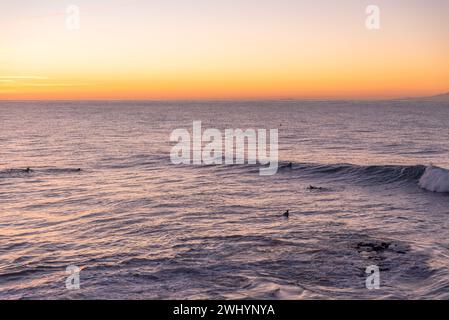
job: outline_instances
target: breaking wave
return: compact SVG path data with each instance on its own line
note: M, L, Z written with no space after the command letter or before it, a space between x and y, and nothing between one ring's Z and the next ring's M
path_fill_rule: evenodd
M419 181L419 184L421 188L434 192L445 193L449 192L449 170L433 166L428 166Z
M449 193L449 170L431 165L429 166L420 165L412 166L389 165L367 166L360 166L349 164L330 164L326 165L316 164L293 164L293 171L300 175L309 175L327 177L371 184L387 183L403 183L412 182L417 183L422 188L429 191L441 193ZM281 170L287 168L281 166Z

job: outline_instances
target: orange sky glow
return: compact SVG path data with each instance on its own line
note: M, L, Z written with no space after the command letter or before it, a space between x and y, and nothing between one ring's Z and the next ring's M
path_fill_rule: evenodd
M447 1L377 1L380 11L380 30L368 30L365 25L367 2L354 0L347 1L343 4L327 0L315 2L286 0L236 1L173 0L161 1L118 0L104 1L19 1L1 5L0 16L0 99L7 100L48 99L249 99L294 98L383 98L433 95L449 91L449 5ZM80 29L69 30L66 24L67 16L66 9L72 2L80 8Z

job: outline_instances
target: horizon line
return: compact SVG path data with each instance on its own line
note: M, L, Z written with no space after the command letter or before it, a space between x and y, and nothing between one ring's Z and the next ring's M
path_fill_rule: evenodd
M294 98L290 97L268 98L256 98L258 97L251 98L247 97L237 98L225 98L221 97L207 98L94 98L56 99L51 98L45 99L26 98L24 99L4 99L0 98L0 102L9 102L46 101L50 102L67 101L118 101L116 102L125 101L137 101L135 102L144 101L165 102L174 101L172 102L181 101L185 102L188 101L381 101L402 100L425 99L429 99L449 95L449 91L429 96L401 96L388 98L384 97L332 97L328 98L324 97L312 97Z

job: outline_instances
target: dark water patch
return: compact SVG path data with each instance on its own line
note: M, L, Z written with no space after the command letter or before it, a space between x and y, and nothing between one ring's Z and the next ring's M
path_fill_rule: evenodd
M16 168L11 169L1 170L0 173L0 178L20 178L35 177L39 175L52 175L65 174L84 173L83 169L79 168L36 168L31 167L23 169L14 169Z
M358 183L366 185L376 185L383 184L400 183L404 184L412 182L416 183L425 172L426 166L421 165L413 166L388 165L368 166L361 166L349 164L318 164L294 163L292 169L280 171L280 174L285 175L287 174L293 177L326 179L330 181L338 180L339 181L346 181L352 183ZM329 188L325 186L319 185L320 186L311 185L308 189L325 191Z

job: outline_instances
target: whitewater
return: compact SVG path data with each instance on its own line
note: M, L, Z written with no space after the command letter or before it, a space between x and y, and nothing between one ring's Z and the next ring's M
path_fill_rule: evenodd
M423 188L430 191L437 192L441 192L445 193L449 192L449 170L432 166L428 166L425 171L418 184Z

